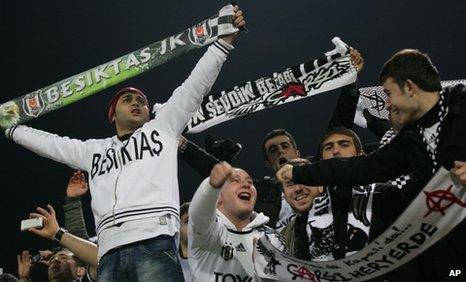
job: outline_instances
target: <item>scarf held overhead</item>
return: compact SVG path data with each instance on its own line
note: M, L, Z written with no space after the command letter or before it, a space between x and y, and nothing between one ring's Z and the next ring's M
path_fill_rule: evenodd
M335 46L334 50L325 53L325 57L304 63L260 78L229 89L206 96L202 102L201 106L188 123L188 133L197 133L220 123L265 109L271 108L328 91L353 83L357 77L356 69L350 64L350 57L347 45L337 37L331 39Z
M218 14L195 25L179 33L149 45L116 59L86 71L7 102L0 105L0 127L4 130L14 125L22 123L78 101L98 92L165 63L178 56L194 49L202 47L215 41L220 36L230 34L239 31L232 23L234 13L232 5L227 5L220 10Z
M452 178L448 170L441 168L392 226L376 239L363 249L353 255L340 260L321 262L303 261L292 257L274 248L265 236L261 237L256 244L254 252L255 262L255 269L259 277L284 281L357 281L371 279L377 277L393 270L417 256L443 237L466 217L466 189L457 180Z

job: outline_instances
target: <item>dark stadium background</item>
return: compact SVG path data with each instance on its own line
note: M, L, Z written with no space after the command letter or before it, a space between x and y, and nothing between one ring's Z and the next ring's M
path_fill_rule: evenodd
M212 90L218 91L317 57L333 47L330 41L333 36L338 36L363 54L366 64L359 81L360 87L377 85L379 68L393 53L403 48L417 48L429 54L439 70L442 80L466 78L465 2L460 0L436 1L323 1L243 1L239 3L244 11L250 33L240 37ZM30 1L0 1L1 94L0 103L30 92L91 68L185 29L215 13L226 1L206 1ZM16 274L16 255L23 249L31 250L34 255L38 250L54 247L53 243L30 234L19 231L20 223L36 207L51 203L58 211L62 222L62 208L66 184L73 171L68 167L37 156L5 139L2 134L0 138L1 219L0 266L7 272ZM216 126L190 138L202 144L207 133L219 138L230 138L242 144L244 149L236 164L251 172L257 177L269 173L264 167L260 146L263 136L273 128L286 128L294 135L304 156L312 154L334 108L338 90L275 109L261 112ZM110 136L114 131L107 121L108 102L115 91L123 86L134 85L145 91L151 102L167 100L171 93L187 76L205 50L201 48L122 84L107 89L99 94L30 122L31 126L62 135L83 139ZM202 179L184 163L180 161L179 170L181 201L188 201ZM94 235L93 218L89 208L90 196L84 198L88 231ZM366 130L356 129L364 141L375 141L374 136ZM38 267L35 276L44 271Z

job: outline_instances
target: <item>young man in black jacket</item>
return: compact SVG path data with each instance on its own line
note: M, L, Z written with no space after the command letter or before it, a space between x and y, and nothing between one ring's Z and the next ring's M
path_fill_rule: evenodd
M407 205L407 201L400 189L388 183L377 183L368 185L339 187L334 186L318 187L311 187L290 182L283 185L285 198L298 214L294 220L284 229L283 234L291 254L301 259L317 261L325 261L345 258L359 251L376 238L395 221ZM365 154L359 137L351 130L345 127L339 126L328 130L321 140L319 154L322 159L346 158ZM372 281L416 281L421 279L416 262L410 264L409 268L402 268L378 278ZM310 163L302 159L298 163L292 162L294 166ZM318 191L323 191L319 197L315 195Z
M386 105L390 112L397 115L400 123L403 127L395 138L389 143L370 155L347 158L326 160L309 165L298 167L285 166L276 174L280 180L311 185L360 185L392 179L402 174L411 173L416 193L410 193L411 198L415 196L429 180L437 169L443 166L448 169L466 186L466 86L458 85L442 90L438 73L428 56L417 50L406 49L398 52L384 64L380 76L380 80L388 97ZM466 222L462 222L459 226L423 255L429 267L425 269L429 279L446 279L451 268L466 270L466 242L464 238L466 231Z

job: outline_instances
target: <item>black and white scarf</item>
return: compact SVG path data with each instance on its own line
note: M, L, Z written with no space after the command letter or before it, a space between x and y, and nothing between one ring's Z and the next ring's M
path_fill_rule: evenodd
M418 123L417 127L425 145L433 164L432 172L434 173L438 168L438 161L437 156L439 139L441 130L442 129L443 121L448 113L449 108L445 100L445 96L446 96L444 91L442 91L439 98L438 105L438 121L430 127L424 127Z
M301 64L242 84L223 91L211 94L205 97L200 107L187 124L188 133L197 133L223 122L262 110L278 106L325 92L353 83L357 77L357 71L351 63L347 45L336 36L332 41L336 48L326 53L324 57L306 62Z
M256 245L254 253L255 271L259 277L273 280L286 281L359 281L371 279L392 271L417 256L443 237L466 218L466 189L452 177L448 170L441 168L423 189L399 218L383 233L356 254L339 260L322 262L316 261L304 261L290 256L273 247L265 237L260 238ZM416 251L409 251L405 246L409 246ZM440 199L442 195L447 195L441 199L447 201L441 203Z
M365 87L359 89L360 94L355 115L354 122L358 126L363 128L367 128L367 124L366 120L363 115L363 110L366 109L368 110L370 114L381 119L389 120L389 113L385 107L385 102L387 97L383 90L383 86L376 86L372 87ZM442 81L441 84L443 88L461 83L466 85L466 79L459 79L453 80Z
M334 217L332 207L332 194L328 190L333 188L329 186L322 196L315 198L308 216L308 222L306 229L309 239L309 251L311 260L318 261L330 261L335 259L332 254L332 250L335 240L335 232ZM373 194L375 188L375 184L365 186L359 186L353 187L350 196L347 200L352 201L348 212L347 229L346 237L347 246L341 246L346 248L346 256L350 256L366 246L368 242L372 211Z
M384 135L381 139L379 143L379 148L381 148L390 143L393 138L395 138L396 134L393 128L390 128ZM408 175L403 175L393 180L389 181L392 185L400 189L401 189L410 181L411 177Z

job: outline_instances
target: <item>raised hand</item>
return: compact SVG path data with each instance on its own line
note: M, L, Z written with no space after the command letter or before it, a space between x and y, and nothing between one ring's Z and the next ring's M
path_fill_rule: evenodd
M223 185L230 176L232 173L232 169L231 165L226 162L223 162L216 164L213 168L210 175L210 184L212 187L217 189L222 187Z
M454 162L454 166L451 170L452 174L458 178L464 187L466 187L466 162L462 161L456 161Z
M293 166L289 164L286 164L276 172L276 177L280 182L285 183L289 182L293 180L292 174Z
M17 255L18 272L18 276L21 281L26 281L30 278L31 274L32 262L32 258L29 252L30 251L22 251L21 255Z
M55 236L58 231L59 227L56 217L56 215L55 211L51 205L47 205L48 211L40 207L37 207L37 212L39 213L30 213L30 218L37 218L41 217L44 219L43 222L43 226L41 229L33 228L28 229L28 231L45 238L52 240Z
M88 190L88 186L84 173L80 171L75 171L77 172L74 172L68 183L66 191L66 196L69 197L78 197L82 196L86 194Z
M240 28L245 27L246 25L246 21L245 21L243 12L240 9L238 5L234 5L234 10L235 14L233 16L233 23L235 27ZM223 37L223 40L229 44L231 44L237 36L238 34L238 32L231 34Z
M364 65L364 60L362 56L357 49L350 47L350 58L351 62L355 67L358 73L363 69Z

